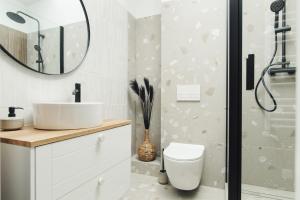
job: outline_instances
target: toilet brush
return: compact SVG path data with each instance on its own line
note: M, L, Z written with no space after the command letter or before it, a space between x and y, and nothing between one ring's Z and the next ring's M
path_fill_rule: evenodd
M158 181L160 184L164 185L168 184L168 177L165 169L164 162L164 153L163 155L164 149L162 149L161 158L161 169L159 174Z

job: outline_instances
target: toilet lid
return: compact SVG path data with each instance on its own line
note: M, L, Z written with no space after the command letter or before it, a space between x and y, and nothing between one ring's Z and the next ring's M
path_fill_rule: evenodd
M201 145L186 144L176 143L172 143L165 149L164 154L164 156L171 159L181 161L191 161L199 159L203 156L205 149L205 147Z

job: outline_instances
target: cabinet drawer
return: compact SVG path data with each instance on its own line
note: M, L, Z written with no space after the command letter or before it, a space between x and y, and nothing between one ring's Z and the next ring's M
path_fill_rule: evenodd
M129 188L130 184L130 158L121 163L105 172L95 177L90 180L61 198L58 199L61 200L117 200L123 196Z
M67 179L83 173L87 171L95 170L92 175L94 175L130 157L131 152L131 139L130 126L127 126L118 128L95 134L87 136L74 139L69 141L53 144L53 181L54 185L58 184L63 181ZM64 154L59 154L59 152L64 152Z
M73 139L36 148L36 182L37 198L45 200L52 199L59 199L66 194L100 174L108 170L131 157L131 126L129 125L94 134Z

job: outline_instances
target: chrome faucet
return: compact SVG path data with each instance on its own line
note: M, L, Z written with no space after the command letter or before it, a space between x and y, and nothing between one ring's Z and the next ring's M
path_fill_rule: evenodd
M75 101L76 103L80 103L81 101L81 84L79 83L75 83L75 88L72 94L75 95Z

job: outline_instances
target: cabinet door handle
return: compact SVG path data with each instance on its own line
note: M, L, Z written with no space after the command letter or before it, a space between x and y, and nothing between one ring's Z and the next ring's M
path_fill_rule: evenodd
M101 186L103 183L103 178L101 177L99 177L98 182L98 186Z
M99 135L98 138L98 142L103 142L104 140L104 136L103 135Z

